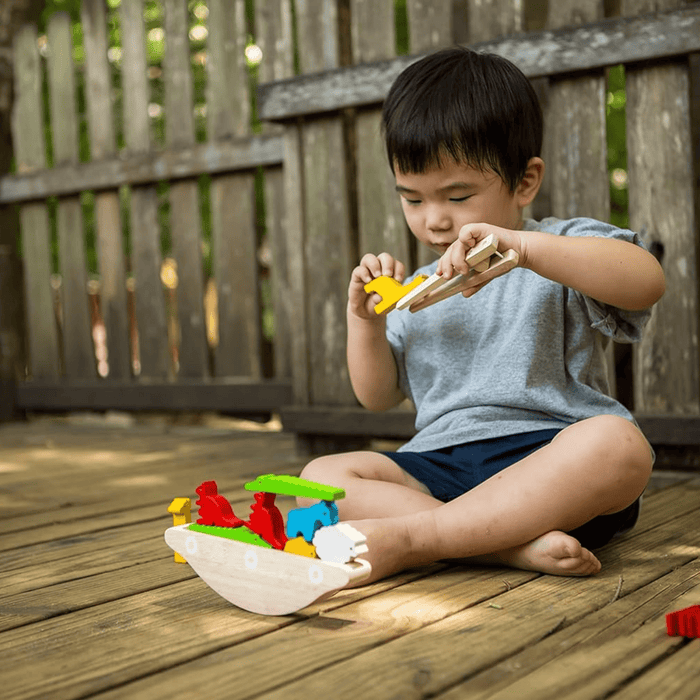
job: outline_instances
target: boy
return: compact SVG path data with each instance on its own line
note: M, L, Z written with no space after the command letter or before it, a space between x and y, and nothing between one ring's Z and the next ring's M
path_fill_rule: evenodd
M537 99L525 75L504 59L456 47L433 54L408 67L395 81L384 105L383 122L388 154L407 223L417 240L439 254L441 259L419 272L451 275L468 272L466 253L491 232L498 236L500 252L511 248L519 254L519 266L506 274L497 269L476 274L464 284L464 292L418 312L396 311L388 316L373 312L379 297L365 292L363 285L382 274L404 281L404 265L389 253L364 255L349 284L347 357L352 385L359 401L370 410L387 410L409 397L417 407L417 435L395 453L354 452L317 458L304 469L302 477L345 488L347 496L338 503L341 519L350 521L367 536L373 581L409 567L444 559L469 559L561 575L585 576L601 570L593 550L634 525L653 462L652 451L627 409L607 395L604 349L610 338L624 342L638 341L651 307L665 291L662 269L634 234L591 219L524 221L521 214L539 191L545 167L541 159L542 117Z

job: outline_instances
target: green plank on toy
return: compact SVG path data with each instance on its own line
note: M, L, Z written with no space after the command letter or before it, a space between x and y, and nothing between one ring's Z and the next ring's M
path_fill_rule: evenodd
M234 528L204 525L196 523L190 523L188 529L198 532L259 546L267 548L272 548L272 546L264 540L257 534L246 527L238 527Z
M244 486L246 490L298 497L315 498L315 499L332 501L346 497L344 489L321 484L289 475L266 474L258 477Z

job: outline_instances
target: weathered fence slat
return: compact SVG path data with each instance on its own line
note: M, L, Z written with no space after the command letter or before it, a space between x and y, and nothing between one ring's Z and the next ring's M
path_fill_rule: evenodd
M71 378L90 378L96 375L95 356L91 334L84 233L80 198L76 195L58 200L57 221L59 248L59 261L62 283L61 289L63 313L62 335L65 375ZM78 131L75 106L76 100L72 56L71 24L69 16L64 13L57 13L51 17L48 28L48 45L51 56L48 66L54 158L58 163L76 163L78 159Z
M309 294L303 302L307 305L308 361L312 371L310 375L310 398L312 403L341 404L354 401L346 363L346 324L347 286L354 260L351 248L350 211L346 165L348 160L341 116L305 121L302 132L303 174L303 205L305 213L305 283ZM340 48L338 38L338 3L334 0L306 0L297 4L298 38L305 50L300 57L302 73L329 69L340 65ZM317 37L325 37L320 43Z
M520 0L480 0L476 2L469 2L469 38L470 43L489 40L519 32L523 29L523 17L524 3Z
M423 0L407 0L407 7L410 54L413 55L436 50L453 45L453 9L451 0L441 0L437 2L427 2ZM425 246L418 245L416 251L416 263L418 267L429 264L437 258L436 254Z
M453 0L406 0L409 29L410 54L418 54L445 47L453 44Z
M39 200L52 196L61 196L78 193L87 190L107 190L126 185L134 186L154 183L159 180L174 180L202 175L253 169L258 166L270 167L282 165L284 146L282 137L278 134L268 134L211 143L205 143L148 154L126 153L119 158L111 158L102 161L62 166L34 173L16 174L0 178L0 204Z
M387 251L410 268L409 249L409 236L398 196L395 190L395 181L387 162L381 131L381 109L359 110L356 117L356 143L359 243L359 254ZM353 60L355 64L390 58L395 55L394 0L354 0L351 5Z
M562 219L585 216L605 221L610 220L610 190L607 160L606 119L606 81L603 70L581 76L550 79L545 108L545 156L547 185L552 215ZM552 29L601 20L604 16L604 0L596 0L582 5L578 0L560 0L549 5L548 27ZM611 394L616 394L614 345L610 344L606 353Z
M160 277L162 258L157 212L157 196L155 186L132 187L130 201L130 221L132 252L132 267L135 283L135 301L139 351L140 373L142 377L166 378L170 373L170 366L164 294ZM122 38L122 79L124 99L124 122L125 140L129 151L142 153L150 151L151 145L148 110L149 94L146 75L146 58L142 0L123 0L121 4Z
M56 378L59 374L58 337L50 283L51 271L51 261L48 214L46 205L41 203L23 205L20 210L23 255L25 270L25 296L27 312L27 325L30 373L36 378ZM13 136L18 172L24 172L45 167L45 144L42 120L41 95L42 76L35 28L27 25L16 37L14 46L15 92L16 96L13 114Z
M700 7L694 4L680 10L648 16L606 20L592 25L551 31L542 31L485 41L471 45L474 49L498 54L512 61L530 78L592 70L613 65L679 56L700 50ZM407 56L341 70L329 70L321 74L296 78L290 81L265 85L259 88L258 101L261 118L271 120L283 120L305 115L334 111L342 108L381 103L398 73L420 57Z
M642 233L648 244L655 243L663 249L662 262L666 278L666 293L653 310L652 317L642 341L635 349L635 406L641 411L659 413L700 413L700 359L698 341L700 311L698 307L697 225L693 180L688 73L687 65L664 65L628 70L626 78L629 203L631 228ZM630 1L626 6L627 11L638 10Z
M95 193L95 214L97 233L97 251L100 279L100 308L105 328L109 376L114 379L128 379L131 374L131 363L127 306L125 262L123 248L119 197L116 191ZM86 65L86 96L91 153L91 158L96 161L114 157L116 153L112 108L110 72L107 57L106 14L104 0L83 0L81 4L81 16ZM92 183L88 181L78 191L89 189ZM73 177L64 175L64 181L72 181Z
M213 178L211 187L212 231L219 316L219 338L215 356L215 369L217 376L240 375L260 377L262 373L258 278L254 203L254 175L247 173L225 175ZM209 139L223 139L249 134L250 110L244 54L246 31L243 0L227 3L222 0L212 0L209 4L209 34L207 104Z
M201 244L202 237L198 186L196 181L184 180L170 183L170 220L174 257L177 263L177 308L179 331L179 376L195 378L207 375L208 354L204 313L204 289ZM166 52L164 62L165 88L166 140L167 147L191 146L195 142L194 127L193 83L190 67L190 51L188 35L188 10L186 0L164 0Z
M289 262L289 239L288 226L285 222L284 189L284 168L270 168L265 171L265 206L271 270L270 278L274 316L274 364L276 377L291 377L293 373L292 348L292 319L294 312L293 295L289 293L293 285ZM290 0L281 0L275 3L259 2L255 3L255 24L256 42L262 52L262 61L258 68L258 77L261 82L285 79L294 75L292 18ZM265 125L268 131L279 132L281 127L277 125Z

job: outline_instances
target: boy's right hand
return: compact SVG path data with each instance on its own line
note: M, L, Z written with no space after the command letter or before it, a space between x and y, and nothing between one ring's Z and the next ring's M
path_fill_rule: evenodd
M394 258L389 253L383 252L377 256L370 254L364 255L359 264L352 273L348 291L348 312L361 319L373 321L383 321L384 317L375 313L374 308L381 300L380 296L374 292L370 293L365 292L364 286L375 278L385 275L402 282L405 276L405 265Z

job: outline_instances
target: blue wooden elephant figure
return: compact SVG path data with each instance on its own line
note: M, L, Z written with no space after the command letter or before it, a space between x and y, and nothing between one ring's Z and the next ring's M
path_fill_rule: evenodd
M331 501L322 501L312 506L291 510L288 514L286 533L288 538L292 539L302 535L307 542L312 542L315 533L320 527L333 525L339 522L338 509L336 504Z

